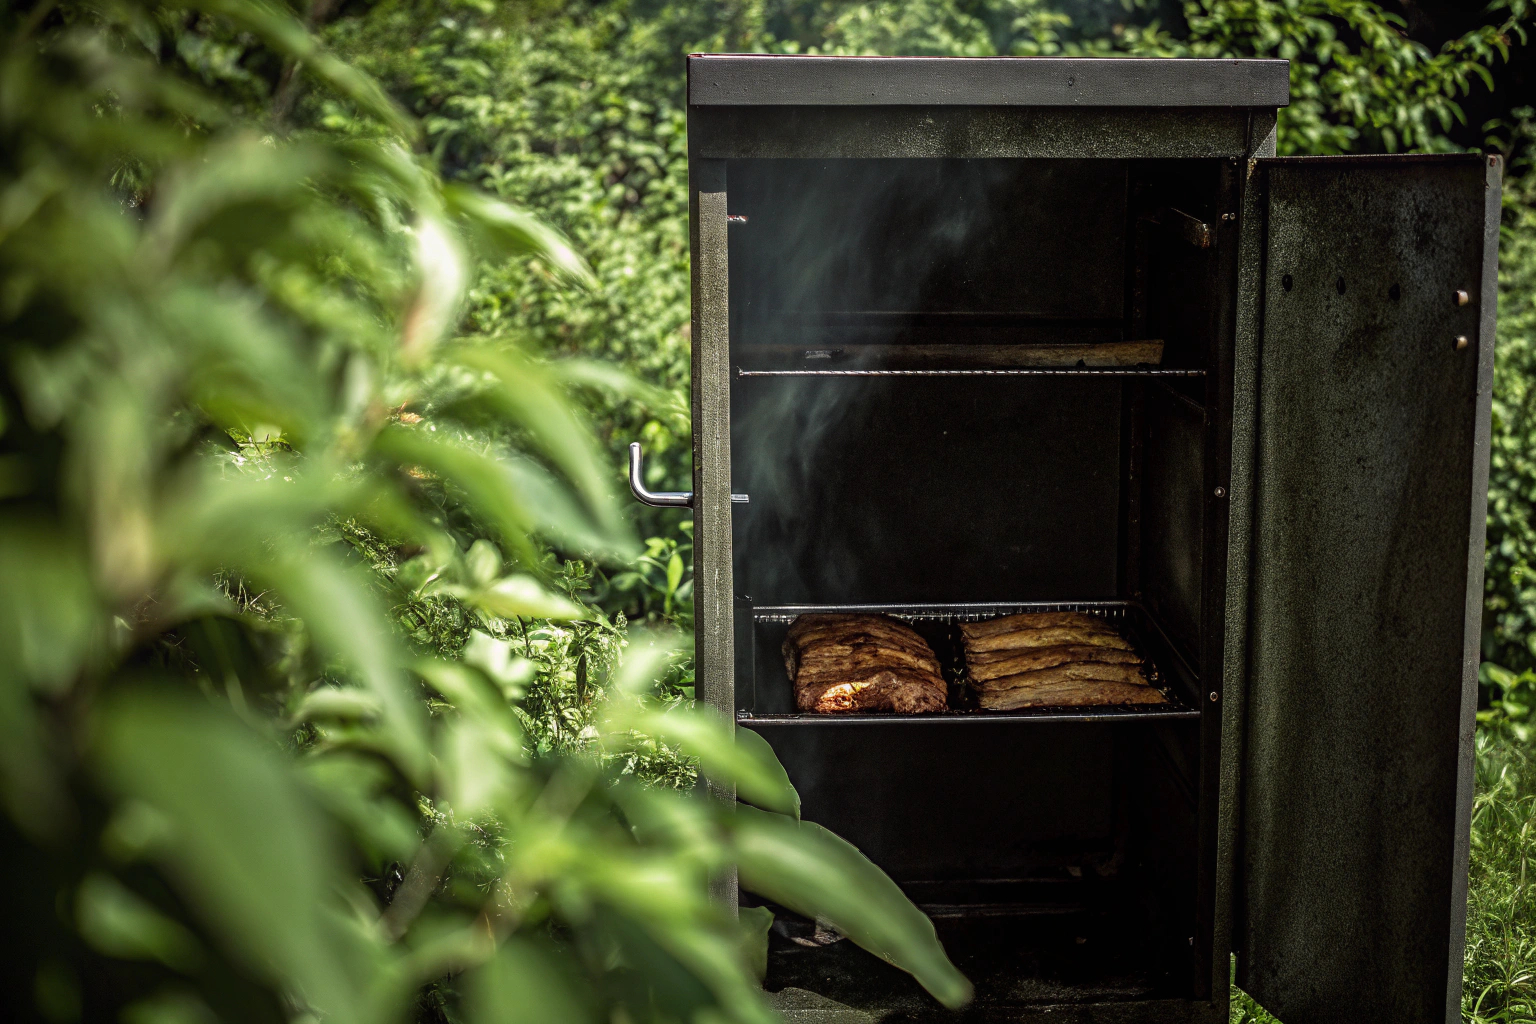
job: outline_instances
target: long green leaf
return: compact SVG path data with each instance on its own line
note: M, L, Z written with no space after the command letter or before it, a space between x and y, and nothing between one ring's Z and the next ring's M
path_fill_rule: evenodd
M538 258L569 279L585 287L596 287L596 281L590 269L561 233L538 218L484 193L463 185L449 184L442 191L448 210L458 215L483 239L496 249L508 255L529 255Z
M343 925L335 902L341 893L355 888L330 825L309 799L292 766L273 745L199 699L138 689L116 697L102 709L94 751L98 779L109 792L150 805L171 827L170 839L154 851L207 926L252 968L280 987L298 986L295 994L340 1023L369 1020L369 977L382 966L382 951L370 945L363 931Z
M795 818L800 816L800 799L785 770L766 741L750 730L735 728L733 724L711 713L681 709L666 712L643 710L614 719L641 733L663 739L698 759L705 774L713 781L726 786L734 786L738 799Z
M735 832L740 886L808 917L823 919L853 942L911 974L946 1007L959 1008L972 997L972 985L950 962L928 918L908 900L892 880L854 847L821 826L750 807L737 806Z
M497 383L485 392L485 399L493 409L524 430L548 459L575 485L602 530L618 538L629 533L617 503L615 487L622 477L618 467L609 465L593 441L591 428L547 370L508 346L495 349L460 347L451 356L461 364L493 376Z

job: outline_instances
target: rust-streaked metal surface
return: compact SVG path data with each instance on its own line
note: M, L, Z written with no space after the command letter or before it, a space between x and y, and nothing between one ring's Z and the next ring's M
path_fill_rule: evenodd
M1279 107L1289 103L1289 61L1276 59L1182 59L1018 57L984 58L824 56L745 54L697 54L689 57L689 104L699 106L852 105L856 106L935 105L1110 107Z
M1239 981L1286 1024L1391 1020L1402 1024L1459 1019L1456 988L1463 942L1470 728L1468 697L1475 686L1476 618L1468 612L1480 595L1493 311L1485 218L1497 212L1497 183L1479 156L1268 160L1260 163L1268 198L1255 445L1243 836ZM1474 289L1482 298L1464 307L1453 301L1456 289ZM1453 344L1458 334L1474 340L1464 352Z

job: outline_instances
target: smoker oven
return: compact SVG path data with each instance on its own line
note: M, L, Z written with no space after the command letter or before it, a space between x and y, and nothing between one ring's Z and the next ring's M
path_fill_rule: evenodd
M699 695L772 743L804 799L804 814L856 843L930 913L953 958L978 986L971 1020L1226 1020L1228 970L1286 1022L1458 1020L1492 356L1499 164L1485 157L1275 158L1276 110L1288 102L1287 62L701 56L689 60L695 490L659 500L694 506ZM1112 620L1147 657L1167 705L843 716L796 713L780 647L797 613L871 609L904 618L954 671L960 623L1021 610L1078 609ZM776 930L766 987L795 1020L947 1017L905 976L844 941L823 945L790 921Z

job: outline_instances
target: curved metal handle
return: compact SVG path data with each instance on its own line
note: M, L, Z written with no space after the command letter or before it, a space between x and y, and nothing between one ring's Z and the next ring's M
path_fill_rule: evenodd
M653 492L647 489L643 481L643 454L641 444L633 441L629 446L629 484L632 492L639 501L653 507L684 507L691 508L693 504L693 492ZM746 504L749 500L748 495L732 493L731 498L732 502Z
M692 507L693 492L653 492L647 489L643 481L643 456L641 444L635 441L629 445L629 484L632 492L639 501L653 507Z

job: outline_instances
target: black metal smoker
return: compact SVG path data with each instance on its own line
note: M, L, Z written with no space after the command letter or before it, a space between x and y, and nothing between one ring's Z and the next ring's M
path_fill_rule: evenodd
M1225 1021L1231 955L1239 982L1287 1023L1459 1021L1487 473L1500 163L1481 155L1276 158L1276 110L1289 101L1286 61L832 58L700 55L688 61L693 288L694 492L646 497L695 509L699 695L770 740L803 795L805 815L855 842L929 911L956 962L978 984L974 1020ZM1081 608L1118 620L1149 656L1172 702L1157 708L834 717L796 714L778 646L796 613L827 608L876 609L905 618L951 659L957 622L1018 610ZM777 937L766 986L794 1020L948 1017L901 974L844 942L817 947Z

